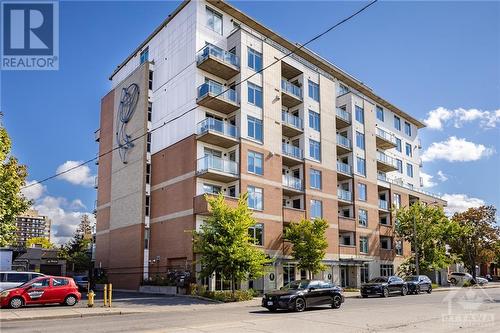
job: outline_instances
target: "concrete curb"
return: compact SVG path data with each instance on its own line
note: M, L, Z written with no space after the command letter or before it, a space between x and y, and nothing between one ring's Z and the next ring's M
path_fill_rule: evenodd
M86 313L74 314L68 314L52 315L39 317L35 316L19 318L0 318L0 323L9 322L21 321L32 320L41 320L64 319L77 318L96 317L105 316L120 315L124 315L142 313L137 311L133 311L127 312L118 311L116 312L91 313L85 314Z

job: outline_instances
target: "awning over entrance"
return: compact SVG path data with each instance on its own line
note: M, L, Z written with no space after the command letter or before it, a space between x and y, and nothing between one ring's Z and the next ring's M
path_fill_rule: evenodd
M352 258L340 258L339 261L339 265L344 266L363 266L363 265L372 261L374 261L372 259L368 259Z

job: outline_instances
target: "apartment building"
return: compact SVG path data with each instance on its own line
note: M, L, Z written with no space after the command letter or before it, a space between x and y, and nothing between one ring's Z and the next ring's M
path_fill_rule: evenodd
M418 130L425 125L376 94L369 87L309 50L302 49L283 59L296 46L224 1L185 1L110 75L112 90L102 99L100 123L96 136L100 155L117 146L121 148L99 158L96 241L96 266L105 269L111 282L118 288L136 289L143 278L173 266L195 267L191 230L198 229L210 212L204 194L223 193L231 205L241 193L248 193L248 202L258 223L250 232L256 237L258 246L275 260L263 278L243 283L241 287L269 290L304 276L290 255L290 244L283 239L283 230L289 223L306 218L322 217L329 223L327 256L323 259L328 268L316 276L346 286L356 286L374 276L392 274L403 259L411 253L410 245L395 238L392 208L408 205L418 200L431 204L446 205L439 197L421 190ZM218 273L206 282L212 290L226 286Z
M17 231L16 229L17 243L17 247L26 247L26 241L31 238L40 237L46 238L50 240L51 224L51 220L46 216L39 215L37 210L29 210L16 218L16 223Z

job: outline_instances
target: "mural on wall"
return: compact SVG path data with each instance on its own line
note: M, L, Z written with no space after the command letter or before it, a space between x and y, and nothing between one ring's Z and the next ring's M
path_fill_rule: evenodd
M132 118L136 108L138 102L139 96L139 87L136 83L132 83L126 88L122 88L119 108L117 114L117 123L118 129L116 133L116 137L119 149L118 150L121 161L125 164L128 163L126 159L128 150L134 147L133 138L132 140L131 135L127 134L126 129L128 123Z

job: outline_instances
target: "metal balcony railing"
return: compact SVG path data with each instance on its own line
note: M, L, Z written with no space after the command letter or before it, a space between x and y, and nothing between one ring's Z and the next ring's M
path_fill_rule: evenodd
M294 146L290 144L282 143L282 153L285 155L295 158L299 159L303 159L303 150L298 147Z
M388 210L388 201L380 199L379 198L378 204L380 209Z
M376 131L376 135L379 137L396 145L396 137L392 134L382 129L377 127Z
M300 191L304 190L303 189L302 179L298 178L288 175L282 175L282 182L283 186L294 189Z
M302 91L301 87L297 86L282 78L281 82L281 86L282 90L292 95L293 95L299 99L302 99Z
M222 49L211 44L208 44L198 53L197 58L197 63L199 64L204 61L210 56L214 57L218 59L223 62L236 67L239 67L239 57L232 53L222 50Z
M391 157L390 157L383 153L379 151L377 151L377 160L385 164L390 165L396 168L397 168L397 164L395 160Z
M287 112L282 111L282 122L288 125L296 128L302 130L303 128L303 123L301 118L293 115Z
M203 134L209 131L213 131L218 133L235 139L239 137L239 135L237 127L226 122L212 118L207 118L197 124L197 134Z
M238 163L232 161L209 155L201 158L197 160L197 171L199 172L216 171L226 173L237 176L238 174Z
M209 81L203 84L198 87L198 98L204 97L206 95L210 93L217 96L218 99L223 99L237 104L237 92L233 89L227 89L222 85L214 81L209 80Z
M351 140L339 134L337 134L337 144L341 146L345 147L349 149L352 149L352 145Z
M337 161L337 171L347 174L352 174L352 169L350 165L339 161Z
M337 195L339 199L346 201L352 201L352 192L338 188L337 191Z
M342 119L348 123L351 123L351 113L341 108L336 108L336 116Z

